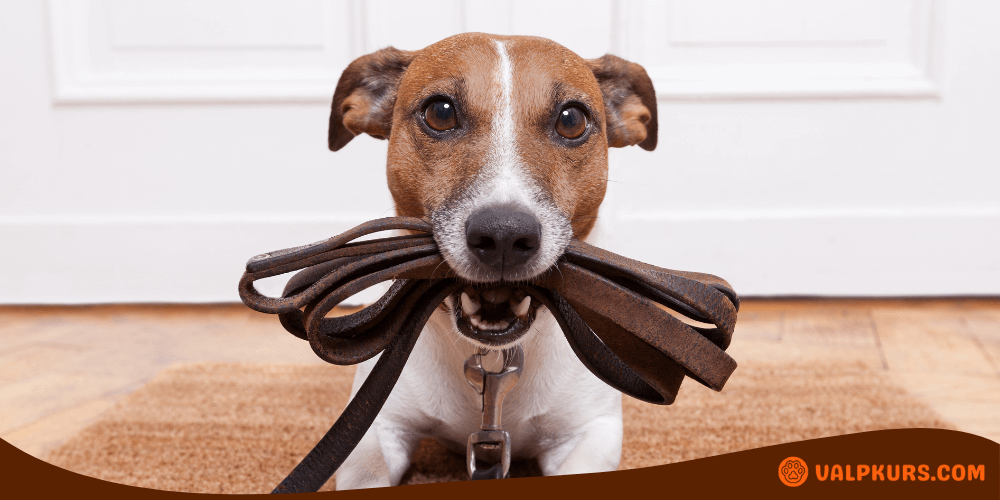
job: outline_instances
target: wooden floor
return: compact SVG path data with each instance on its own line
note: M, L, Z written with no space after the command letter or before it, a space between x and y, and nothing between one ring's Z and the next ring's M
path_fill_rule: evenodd
M241 305L180 306L0 307L0 437L39 458L75 433L171 363L203 361L320 363L306 343L282 331L275 317L252 312ZM836 360L867 365L888 374L896 383L924 401L959 428L1000 442L1000 300L969 299L961 300L745 300L730 353L740 362L759 360Z

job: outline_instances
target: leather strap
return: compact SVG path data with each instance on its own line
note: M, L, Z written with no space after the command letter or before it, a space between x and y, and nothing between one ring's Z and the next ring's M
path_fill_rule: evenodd
M449 295L466 286L448 266L432 237L430 224L420 219L402 217L373 220L321 242L256 256L249 261L238 287L242 301L253 310L278 315L283 328L308 342L319 358L338 365L356 364L382 353L375 367L336 423L291 474L275 489L274 493L317 491L336 471L368 430L394 386L421 331L436 307ZM665 269L639 262L573 239L557 265L522 288L554 315L576 356L596 377L626 394L654 404L671 405L685 375L714 390L721 390L737 365L725 351L731 341L740 301L729 283L713 275ZM389 279L395 282L379 301L353 314L332 319L324 316L349 296ZM289 281L281 298L263 297L252 284L259 279L302 270ZM353 242L357 238L377 232L396 229L409 230L417 234ZM695 326L691 322L715 325L711 327Z

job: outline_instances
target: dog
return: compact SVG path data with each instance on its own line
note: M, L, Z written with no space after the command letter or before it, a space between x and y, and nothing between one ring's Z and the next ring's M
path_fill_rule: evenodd
M335 475L338 490L398 485L421 439L431 438L464 455L467 439L482 424L482 397L465 381L463 362L483 348L494 352L520 344L524 351L523 373L502 404L502 427L510 433L514 460L535 458L544 476L617 470L621 456L622 434L621 394L592 375L574 354L552 315L518 288L518 284L537 276L556 264L571 238L584 240L592 232L607 186L608 148L635 145L653 151L657 141L657 112L653 84L642 67L610 54L588 61L562 46L545 38L467 33L450 37L416 52L386 48L354 60L343 73L334 93L329 126L329 148L336 152L361 133L388 140L387 181L398 214L431 220L434 238L448 265L469 285L446 299L428 321L393 391L369 431ZM353 398L378 358L359 364L353 386Z

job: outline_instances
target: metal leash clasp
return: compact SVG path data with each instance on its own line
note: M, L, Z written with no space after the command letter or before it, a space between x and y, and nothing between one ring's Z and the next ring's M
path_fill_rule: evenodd
M467 359L464 366L464 372L468 381L478 393L482 395L482 421L481 430L473 433L469 437L467 448L467 469L471 479L499 479L508 476L511 459L511 445L509 433L501 429L501 407L504 397L518 381L522 368L524 356L521 346L503 350L503 368L497 372L487 371L482 364L482 356L487 353L483 350ZM476 458L495 464L488 469L476 470Z

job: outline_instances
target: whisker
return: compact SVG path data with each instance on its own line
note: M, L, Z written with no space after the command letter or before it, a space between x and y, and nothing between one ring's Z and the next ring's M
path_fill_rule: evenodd
M445 264L445 262L442 258L442 261L436 266L431 274L432 276L435 275L440 266Z

